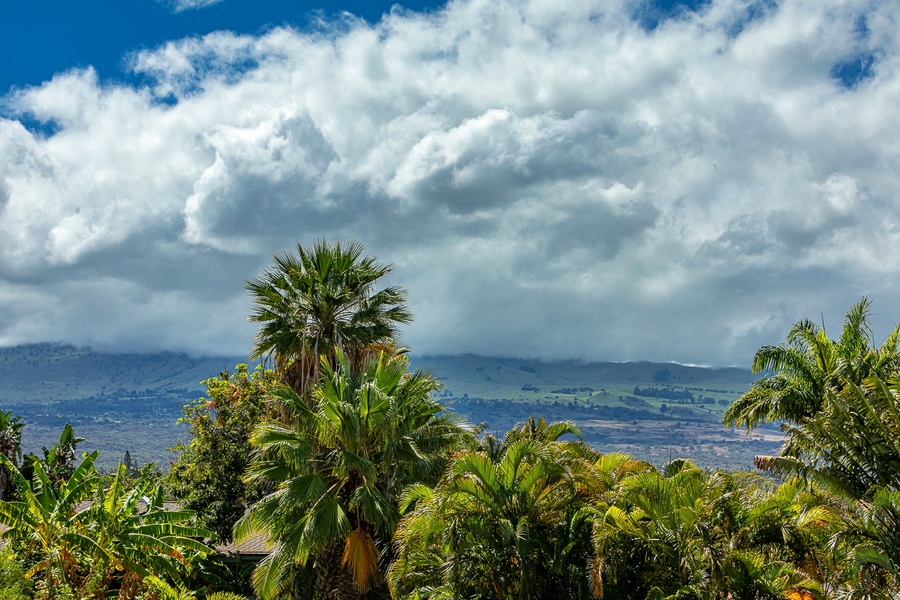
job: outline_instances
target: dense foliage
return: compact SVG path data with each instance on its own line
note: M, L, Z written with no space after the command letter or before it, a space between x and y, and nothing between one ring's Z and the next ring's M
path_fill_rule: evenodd
M245 283L254 304L249 320L260 324L251 353L251 358L273 357L277 373L300 394L304 394L319 381L321 356L333 367L336 350L341 350L356 369L362 365L376 347L390 342L397 332L397 325L411 322L412 316L405 304L407 294L403 288L395 286L377 288L378 281L393 270L392 266L378 263L375 257L364 255L364 247L358 242L329 244L322 239L308 248L298 244L296 254L288 252L275 255L273 264L258 279Z
M257 428L252 441L258 452L249 470L250 481L275 485L274 490L251 508L236 530L239 541L257 531L265 532L270 542L279 545L254 574L255 587L262 598L271 598L286 587L290 562L305 564L315 556L315 586L320 598L337 589L342 597L355 597L382 581L379 557L388 545L399 517L396 498L405 485L416 482L434 482L443 470L447 450L458 447L464 431L430 394L441 384L424 372L408 373L404 356L383 355L369 361L361 372L355 373L348 359L338 349L336 356L338 368L334 370L323 358L323 379L310 400L284 385L276 395L295 417L290 424L271 422Z
M14 466L18 466L21 456L22 431L24 424L19 416L13 416L11 411L4 412L0 411L0 453L8 459ZM11 474L5 466L0 466L0 500L6 499L10 490Z
M435 488L420 484L408 487L400 507L407 510L414 502L417 507L405 516L395 535L396 559L391 567L389 579L392 597L452 598L487 597L506 598L588 598L587 566L589 557L590 495L603 487L592 466L598 455L583 445L558 443L559 436L578 431L568 423L531 422L507 433L503 441L487 436L475 447L457 455Z
M180 454L171 466L165 482L171 495L186 509L194 511L201 526L216 532L222 542L231 540L233 526L251 504L260 498L263 490L257 485L245 482L241 477L250 462L250 435L254 427L263 422L266 411L266 397L271 391L275 381L273 372L259 368L250 373L246 364L239 364L233 373L224 372L202 383L207 386L207 396L185 407L185 415L181 420L189 425L190 442L176 447Z
M211 551L201 540L214 534L190 524L193 513L167 510L163 505L163 491L159 485L143 485L127 489L125 467L121 466L107 489L100 486L101 478L93 467L98 453L88 453L68 476L55 480L50 475L52 466L42 461L33 462L33 478L29 483L8 458L0 455L0 461L11 473L18 500L0 502L0 520L7 528L1 537L15 552L18 560L29 567L25 575L36 580L35 597L42 600L73 599L104 599L113 594L122 599L140 598L149 590L145 580L151 577L173 582L183 581L195 563Z

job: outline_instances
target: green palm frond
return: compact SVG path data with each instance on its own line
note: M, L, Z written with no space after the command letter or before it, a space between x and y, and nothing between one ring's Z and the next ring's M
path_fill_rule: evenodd
M253 308L249 319L259 325L251 353L254 358L274 356L276 369L301 395L305 395L320 378L320 356L327 356L330 365L337 350L344 350L353 362L358 362L372 345L387 342L396 335L398 324L411 322L412 316L405 304L407 293L402 287L393 286L377 289L377 282L393 271L391 266L378 263L374 257L364 255L364 247L357 242L329 244L319 239L311 247L297 246L296 253L287 252L275 254L273 266L265 270L259 278L244 284L253 299Z
M407 509L399 524L395 538L396 559L387 578L393 595L403 598L423 589L448 591L455 597L476 597L487 593L497 597L582 597L590 583L572 573L586 573L587 548L589 544L589 522L595 513L583 503L595 489L586 489L591 481L601 485L599 475L587 473L595 468L596 455L568 450L567 442L552 441L559 435L544 433L568 431L568 425L557 426L533 419L509 433L503 441L487 441L458 456L434 490L417 487L409 490L402 498ZM578 580L572 596L565 590Z
M824 329L807 320L800 321L792 327L785 342L777 346L763 346L755 354L752 365L754 373L772 373L759 380L726 411L724 419L726 426L741 426L751 429L765 422L778 421L799 424L827 408L827 394L830 388L839 391L847 384L861 385L871 374L887 380L893 377L900 366L900 353L897 346L900 341L900 324L880 347L876 347L869 319L871 304L865 297L847 312L840 338L835 341L829 339Z

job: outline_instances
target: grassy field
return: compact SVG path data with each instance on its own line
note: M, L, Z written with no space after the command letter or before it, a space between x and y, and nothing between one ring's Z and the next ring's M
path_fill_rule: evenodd
M412 357L413 367L429 370L444 382L443 399L474 424L485 422L488 431L500 434L531 415L576 421L582 428L587 441L602 451L624 451L661 465L672 457L689 457L705 467L752 468L753 455L777 453L782 438L779 430L762 429L749 436L722 428L722 412L755 380L748 370L716 369L644 362L618 363L546 362L465 355ZM167 450L187 435L184 426L176 425L184 404L199 398L205 389L199 383L245 360L238 357L196 358L174 353L136 354L108 354L66 345L43 344L0 349L0 408L22 415L27 424L24 439L26 450L35 451L54 442L65 422L72 422L78 434L86 439L82 449L101 449L101 466L113 467L127 451L139 462L153 461L164 467L175 457Z

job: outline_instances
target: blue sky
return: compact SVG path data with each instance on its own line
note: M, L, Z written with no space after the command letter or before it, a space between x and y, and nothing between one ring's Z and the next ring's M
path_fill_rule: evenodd
M276 252L318 239L356 239L396 269L393 283L407 285L416 322L404 331L404 342L417 352L608 360L672 360L685 363L747 366L757 347L780 341L794 321L811 317L835 330L845 310L865 294L873 300L879 341L900 316L900 145L900 3L871 0L720 0L661 2L634 0L456 0L448 4L412 3L392 13L390 3L316 4L259 0L63 1L0 5L0 330L0 345L56 340L111 350L169 349L207 355L245 353L253 334L243 282L256 276Z
M62 0L36 0L3 3L0 21L0 56L5 57L0 68L0 90L7 90L12 86L38 85L55 74L76 67L93 66L102 78L124 79L128 77L127 66L123 61L131 52L154 47L168 40L226 30L242 33L257 33L283 24L304 29L318 18L330 19L345 11L374 23L396 3L385 1L351 1L330 3L277 0L224 0L205 7L176 11L173 4L154 0L84 0L77 2ZM410 0L401 6L413 10L430 10L443 3L433 1Z

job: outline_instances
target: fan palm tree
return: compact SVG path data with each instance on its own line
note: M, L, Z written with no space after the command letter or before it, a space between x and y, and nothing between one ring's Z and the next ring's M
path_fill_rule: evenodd
M355 373L348 358L337 347L334 357L338 368L333 368L327 355L321 358L324 377L309 399L287 386L280 386L277 398L300 416L290 427L280 423L262 424L253 434L256 455L249 469L249 479L274 485L274 491L258 502L236 526L235 537L240 541L255 532L264 532L276 549L253 573L254 586L261 598L271 598L287 585L291 566L315 559L317 598L354 598L382 580L379 545L390 539L399 517L395 496L404 485L418 481L435 481L444 468L448 450L457 446L464 432L455 418L430 396L441 383L424 372L407 373L405 357L383 354L369 361L361 372Z
M310 249L298 244L296 254L288 252L275 254L273 266L265 270L260 277L244 284L253 299L253 311L248 320L260 324L250 358L273 357L277 373L299 394L306 394L319 378L320 356L324 355L332 368L336 367L336 353L340 348L356 370L363 365L373 345L389 343L396 334L398 325L410 322L413 318L405 304L407 295L403 288L394 286L377 289L378 282L392 271L392 266L379 263L375 258L364 254L364 247L358 242L329 244L319 239Z
M859 384L871 374L886 379L895 376L900 368L900 323L896 326L881 346L876 346L868 318L872 303L865 297L847 312L841 335L836 341L828 338L825 329L806 319L793 325L785 342L777 346L764 346L756 352L751 366L754 373L772 371L773 375L760 379L724 413L725 426L743 426L750 430L763 422L782 421L795 425L821 412L828 388L840 389L847 383Z

